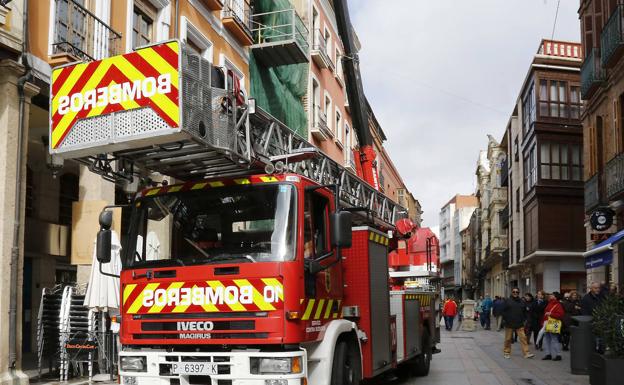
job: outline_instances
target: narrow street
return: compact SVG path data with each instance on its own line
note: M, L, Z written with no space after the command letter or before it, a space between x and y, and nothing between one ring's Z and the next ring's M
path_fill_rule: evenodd
M536 356L532 359L525 359L521 357L519 343L512 345L512 358L508 360L504 359L502 354L503 332L479 330L475 332L454 331L450 333L443 329L441 348L442 352L433 357L429 376L425 377L393 382L392 385L415 385L419 384L436 385L491 385L498 384L509 385L513 384L522 385L589 385L589 376L573 375L570 372L569 352L562 352L562 362L542 361L542 352L535 352ZM378 381L374 385L381 385L388 382Z

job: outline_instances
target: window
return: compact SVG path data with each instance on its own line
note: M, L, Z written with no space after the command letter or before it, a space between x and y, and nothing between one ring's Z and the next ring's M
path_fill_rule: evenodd
M535 120L535 93L534 84L532 83L527 91L523 100L522 112L523 114L523 132L526 133L531 129L531 127Z
M343 141L343 137L342 118L338 108L336 108L335 117L335 123L336 121L335 129L337 140L341 142Z
M515 260L518 261L521 259L520 250L520 240L516 240L515 249L516 247L516 255Z
M315 193L311 193L306 196L304 207L304 258L315 258L320 257L329 252L328 231L328 210L329 206L327 198Z
M536 185L537 181L537 157L535 144L530 150L528 156L524 160L524 172L525 188L525 192L529 191Z
M553 143L545 142L540 144L540 179L581 181L581 175L580 144Z
M56 0L55 35L54 43L68 43L73 47L83 52L86 52L87 32L86 22L87 12L85 6L85 0ZM67 50L71 47L55 46L55 49Z
M153 37L154 33L154 21L156 18L157 10L150 4L146 1L139 0L135 0L134 5L132 31L132 47L134 48L148 44L154 41Z
M65 173L60 178L59 207L59 224L66 225L71 225L72 221L72 203L79 200L79 179L77 175L69 173Z
M325 27L324 33L325 47L327 55L330 59L331 61L332 53L331 38L331 34L329 30L326 28Z
M220 59L221 65L232 72L238 79L240 88L246 96L245 87L245 83L244 79L245 79L243 72L237 67L236 67L234 63L228 59L225 55L221 54ZM228 77L228 86L227 84L228 89L233 89L233 85L231 83L231 79L232 78Z
M576 85L568 86L568 82L564 81L541 79L539 93L539 113L540 117L546 117L572 119L580 119L581 109L580 88Z
M514 140L514 160L517 161L519 160L519 143L517 135Z
M332 103L331 99L328 94L325 94L325 115L328 127L331 133L332 131L333 133L331 125L332 121L331 117L332 107Z
M212 63L213 61L213 45L211 41L207 39L203 33L191 23L190 23L186 17L182 17L181 30L181 38L186 42L187 46L201 55L205 59Z
M344 129L345 135L345 161L347 166L354 166L353 161L353 154L351 140L351 134L349 125L346 122L344 126L345 127L345 131Z

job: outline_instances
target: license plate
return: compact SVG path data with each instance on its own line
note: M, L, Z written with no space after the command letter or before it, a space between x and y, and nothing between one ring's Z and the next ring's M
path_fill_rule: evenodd
M178 362L176 363L172 363L172 373L182 375L214 375L218 374L218 365L213 363L191 362Z

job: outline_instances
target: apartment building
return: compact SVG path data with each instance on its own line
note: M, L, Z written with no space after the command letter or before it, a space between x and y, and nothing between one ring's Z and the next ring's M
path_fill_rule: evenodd
M478 204L477 197L473 195L461 195L457 194L442 207L439 216L440 235L439 239L440 243L440 265L443 290L444 296L453 295L458 297L462 295L461 284L461 279L463 248L461 232L469 224L470 218Z
M476 266L482 279L478 287L480 295L503 296L507 295L506 288L506 265L503 261L508 259L508 235L501 216L507 205L507 190L502 184L502 175L507 172L505 167L507 155L502 145L492 136L488 134L488 145L487 150L481 151L477 163L476 173L477 181L477 190L476 195L479 201L479 233L480 239L478 243L480 257L476 262Z
M580 69L582 48L578 43L555 41L543 39L528 71L504 135L508 152L506 185L508 200L507 219L509 223L508 252L508 281L510 285L518 286L524 291L544 290L548 292L557 291L584 290L586 281L583 257L585 248L583 222L582 160L581 153L582 146Z
M582 0L579 10L582 36L582 48L585 55L581 70L581 95L584 101L584 108L582 113L583 135L583 157L585 161L583 174L585 198L586 258L587 282L603 282L618 284L621 292L624 287L624 249L621 231L624 227L624 106L624 62L622 58L624 43L622 19L624 15L624 5L619 1L595 1Z

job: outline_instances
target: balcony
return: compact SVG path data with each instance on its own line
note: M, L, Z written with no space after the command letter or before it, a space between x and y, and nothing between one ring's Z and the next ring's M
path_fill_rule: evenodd
M508 161L506 158L501 165L500 172L500 186L503 187L507 187L508 185Z
M490 242L488 245L489 246L492 253L496 253L499 254L503 253L507 248L508 250L507 236L502 234L500 235L492 235Z
M223 9L224 5L223 0L201 0L206 6L209 9L215 11L219 11Z
M55 11L54 42L52 46L52 53L49 63L52 67L76 61L89 61L98 60L118 54L120 50L121 35L87 9L74 0L55 0Z
M324 111L321 110L320 106L314 106L313 113L312 125L311 129L311 133L314 138L318 140L323 141L327 140L333 137L333 134L330 129L327 123L327 117Z
M311 51L311 57L314 62L319 68L324 69L333 69L333 63L330 58L327 51L326 42L324 37L319 29L315 29L314 34L313 43Z
M613 200L617 198L620 194L624 193L624 153L621 153L611 160L607 164L605 168L605 174L606 194L608 199Z
M624 5L618 5L610 17L603 29L600 37L601 47L601 62L604 67L613 67L622 56L624 44L624 33L623 29L624 13Z
M355 161L353 157L353 154L351 154L345 161L345 168L355 174L357 173L357 171ZM352 150L350 149L346 150L352 152Z
M600 62L600 50L594 47L585 57L581 70L581 97L586 100L590 98L597 89L601 86L605 79L605 73Z
M243 46L250 46L253 42L251 29L251 10L249 2L245 0L226 0L222 12L222 19L223 25Z
M252 47L254 55L262 64L268 67L283 65L305 63L309 62L308 51L309 53L308 30L299 16L294 9L276 11L256 14L252 15L252 34L254 43Z
M499 218L502 230L503 229L507 229L509 225L509 205L506 205L504 209L500 211L499 212Z
M596 174L592 177L585 183L584 192L585 212L588 213L595 208L601 203L600 196L600 174Z

